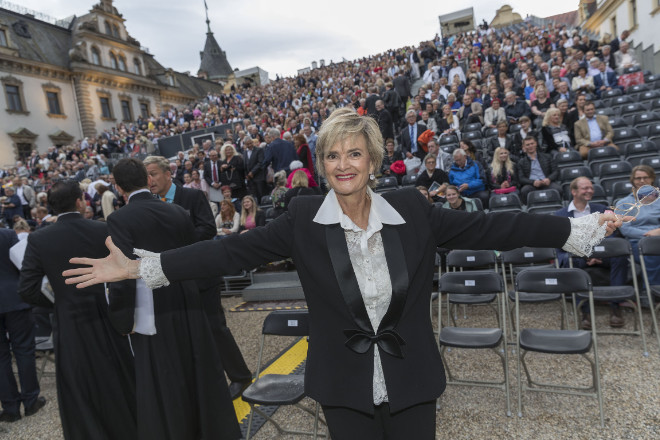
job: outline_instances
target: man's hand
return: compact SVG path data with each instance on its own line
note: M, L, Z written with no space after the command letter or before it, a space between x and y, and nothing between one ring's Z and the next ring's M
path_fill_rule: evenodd
M549 186L551 182L550 179L546 178L541 181L544 187L545 186Z
M408 152L406 152L406 157L409 159L413 158L413 157L412 153Z
M591 258L586 261L587 266L590 266L602 264L602 260L597 258Z
M533 182L533 186L537 188L540 188L543 184L544 183L540 180L536 180Z
M468 189L469 187L470 186L466 183L464 183L460 185L458 189L460 193Z
M253 178L253 174L254 173L250 172L247 174L247 178L249 179L252 179Z

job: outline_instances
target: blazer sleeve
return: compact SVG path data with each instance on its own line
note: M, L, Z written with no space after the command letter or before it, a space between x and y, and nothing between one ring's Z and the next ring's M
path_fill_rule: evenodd
M576 148L578 149L582 146L588 146L590 143L590 137L589 133L588 126L585 120L578 120L574 125L574 129ZM586 125L586 131L585 127Z
M295 219L301 205L299 197L292 201L286 214L281 215L263 227L256 228L243 234L233 234L221 240L199 242L182 248L166 251L160 254L162 268L165 275L170 282L213 277L220 275L239 273L242 269L251 269L268 262L286 259L292 255Z
M35 245L30 234L28 241L21 269L18 288L18 292L23 301L31 305L36 306L50 308L54 304L44 296L41 290L42 281L45 271L43 267Z
M601 129L601 131L603 135L603 139L607 139L608 141L612 142L614 135L613 129L606 117L600 117L598 122Z

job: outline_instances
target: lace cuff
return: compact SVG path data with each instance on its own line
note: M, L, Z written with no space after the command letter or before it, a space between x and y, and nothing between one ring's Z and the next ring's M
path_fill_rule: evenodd
M140 249L134 249L134 254L141 258L138 270L138 276L143 279L148 288L152 290L161 287L169 286L171 284L163 272L160 258L160 254Z
M573 218L569 219L571 223L571 231L569 237L564 245L562 249L575 255L582 257L588 257L593 251L593 247L602 241L606 233L606 224L599 225L599 213L594 213L587 216L581 217L577 219Z

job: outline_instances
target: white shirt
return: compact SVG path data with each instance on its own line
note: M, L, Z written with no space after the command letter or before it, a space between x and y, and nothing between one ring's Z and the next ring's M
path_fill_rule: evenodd
M371 199L371 204L368 223L366 231L361 229L347 216L343 213L333 189L329 192L317 213L313 221L324 225L339 224L344 229L350 258L360 290L372 327L376 332L389 306L392 293L392 286L380 232L384 224L397 225L406 223L400 215L384 198L368 189L368 194ZM373 398L375 406L388 401L387 390L379 354L379 350L375 346L374 356Z
M582 211L578 210L573 201L571 201L568 207L568 212L573 212L573 218L578 218L586 216L591 214L590 207L588 203L586 205L584 210Z

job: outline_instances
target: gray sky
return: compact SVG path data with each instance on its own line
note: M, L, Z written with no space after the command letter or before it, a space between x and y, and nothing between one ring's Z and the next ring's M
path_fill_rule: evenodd
M273 80L277 74L288 76L294 75L298 69L310 66L312 60L339 61L344 57L349 60L431 39L440 30L437 16L473 6L477 22L492 20L496 10L505 3L501 0L469 0L457 3L455 8L446 8L447 2L428 0L378 2L350 0L334 0L330 2L303 0L235 0L229 1L207 0L211 29L233 68L243 69L258 66L267 71ZM179 71L190 71L194 76L199 68L199 53L203 48L206 37L206 27L203 0L115 0L114 5L125 18L128 32L150 50L161 64ZM13 0L17 4L47 14L59 19L74 15L83 16L97 0ZM557 0L550 2L536 2L513 0L508 2L523 18L528 14L544 17L577 9L579 0ZM415 7L402 8L401 4Z

